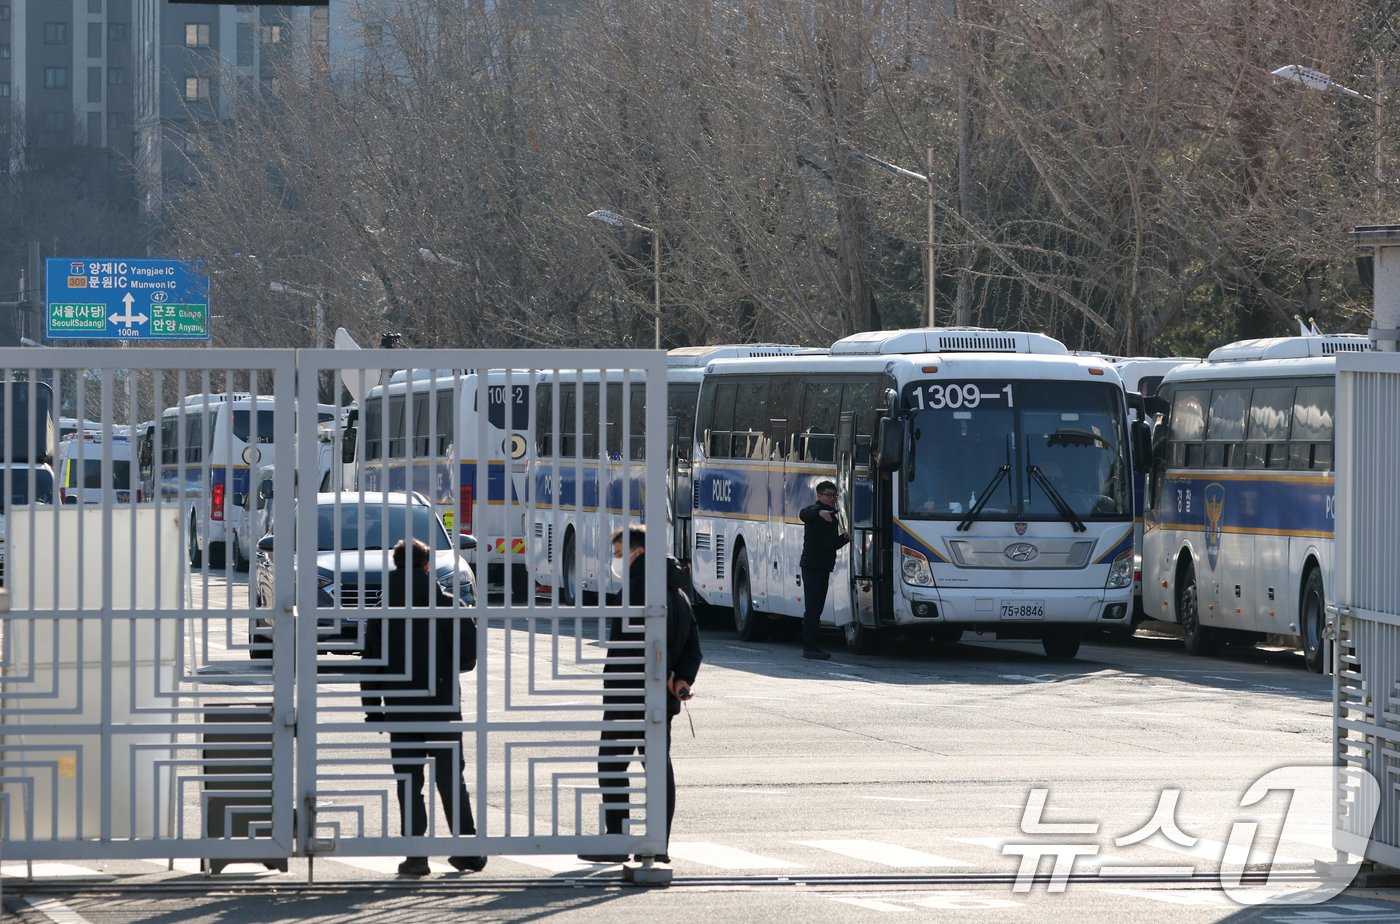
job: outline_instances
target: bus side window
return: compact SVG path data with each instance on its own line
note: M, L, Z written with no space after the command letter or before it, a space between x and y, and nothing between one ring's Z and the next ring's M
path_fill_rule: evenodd
M1334 389L1331 385L1309 385L1297 387L1293 410L1293 418L1289 450L1289 467L1293 469L1325 470L1332 468L1333 458L1332 440L1333 430Z
M1278 387L1260 387L1253 389L1248 422L1245 467L1256 469L1283 468L1288 465L1288 448L1287 439L1295 390L1290 386Z

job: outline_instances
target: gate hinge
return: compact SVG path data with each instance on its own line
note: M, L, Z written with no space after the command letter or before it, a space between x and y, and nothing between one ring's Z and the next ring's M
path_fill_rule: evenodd
M291 728L295 728L297 724L297 716L295 706L286 706L278 713L278 722L284 727Z

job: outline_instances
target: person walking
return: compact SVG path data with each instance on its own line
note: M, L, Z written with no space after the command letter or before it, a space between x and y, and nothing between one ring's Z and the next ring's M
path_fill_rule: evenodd
M457 617L454 599L437 585L430 571L431 553L424 541L412 541L411 566L406 566L408 543L402 539L391 552L395 568L387 577L387 594L390 607L427 607L435 604L445 614L437 617L369 618L362 659L375 662L364 670L369 676L361 681L362 701L369 723L386 725L404 836L423 836L427 830L428 816L424 793L425 769L431 761L433 778L453 835L475 835L474 819L464 778L463 744L460 732L448 730L409 731L394 729L395 723L452 722L461 720L459 671L475 666L475 621ZM486 867L486 856L452 856L448 862L460 872L479 872ZM427 857L409 857L397 866L400 875L422 876L430 872Z
M849 537L842 533L836 516L835 505L838 494L836 485L827 479L816 484L814 503L802 509L798 515L804 526L800 571L805 595L802 634L804 659L827 660L832 656L818 646L820 618L827 599L830 575L835 566L836 552L849 542Z
M667 665L666 784L666 833L668 846L676 802L676 787L671 759L672 721L681 710L681 702L691 699L693 685L703 659L693 608L685 590L684 573L674 558L666 558L667 597L666 661ZM643 620L610 617L608 627L609 646L604 667L604 722L635 720L640 716L644 703L642 670L644 631ZM643 732L604 729L599 750L599 775L603 791L605 833L622 834L629 814L626 771L634 755L644 757ZM612 540L612 574L621 581L626 573L627 596L608 599L611 604L626 602L635 607L645 606L645 526L635 525L615 531ZM627 854L579 854L580 860L597 863L619 863L627 861ZM655 857L656 862L670 863L669 853L665 851Z

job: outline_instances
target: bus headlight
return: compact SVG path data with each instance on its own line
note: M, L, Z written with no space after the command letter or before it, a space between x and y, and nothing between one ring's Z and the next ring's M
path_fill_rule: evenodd
M1134 555L1132 550L1128 550L1118 556L1112 563L1105 587L1111 589L1121 589L1129 586L1133 583Z
M921 552L906 546L901 546L901 571L905 582L911 584L919 586L932 586L934 582L930 566L926 558Z

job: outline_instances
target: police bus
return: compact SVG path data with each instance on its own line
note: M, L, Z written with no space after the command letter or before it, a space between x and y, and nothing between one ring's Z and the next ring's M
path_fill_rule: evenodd
M532 384L526 370L494 369L481 376L472 370L412 369L393 372L387 383L370 388L361 401L359 487L370 492L417 492L430 499L450 532L474 534L484 561L487 589L499 592L505 588L508 565L514 596L521 597L528 587L523 494Z
M143 430L137 451L141 482L141 498L185 505L182 518L187 528L186 539L190 566L224 567L226 557L231 557L236 570L246 571L248 566L244 544L237 541L239 530L244 529L243 508L238 502L249 490L251 469L274 461L274 400L271 395L234 392L189 394L178 404L163 411L157 422ZM317 405L317 421L332 421L338 411L331 405Z
M1320 672L1324 661L1323 631L1327 588L1331 587L1334 564L1334 447L1335 353L1370 349L1369 340L1356 334L1238 341L1212 351L1204 362L1180 366L1165 374L1158 391L1143 540L1144 604L1150 617L1181 624L1188 653L1205 654L1217 640L1282 636L1301 646L1308 668Z
M1085 628L1125 625L1131 604L1133 560L1130 431L1135 433L1146 458L1146 426L1130 430L1122 384L1109 362L1070 354L1060 342L1039 334L973 329L925 329L862 333L836 342L825 356L712 361L704 373L696 418L692 579L696 595L710 605L732 607L738 634L747 641L763 637L770 617L801 618L804 597L799 565L803 528L797 512L812 501L816 483L830 478L839 488L838 514L852 541L838 558L822 623L841 628L852 651L870 651L887 630L954 641L966 630L1040 640L1048 656L1068 659L1077 653Z
M535 391L535 444L529 465L532 494L529 558L532 576L540 592L553 592L565 606L608 588L611 531L643 516L645 384L639 373L628 379L621 370L541 370ZM690 470L695 409L704 367L713 359L724 357L764 357L823 351L783 344L688 346L667 353L668 550L683 562L689 558L692 491ZM600 406L600 392L608 397Z

